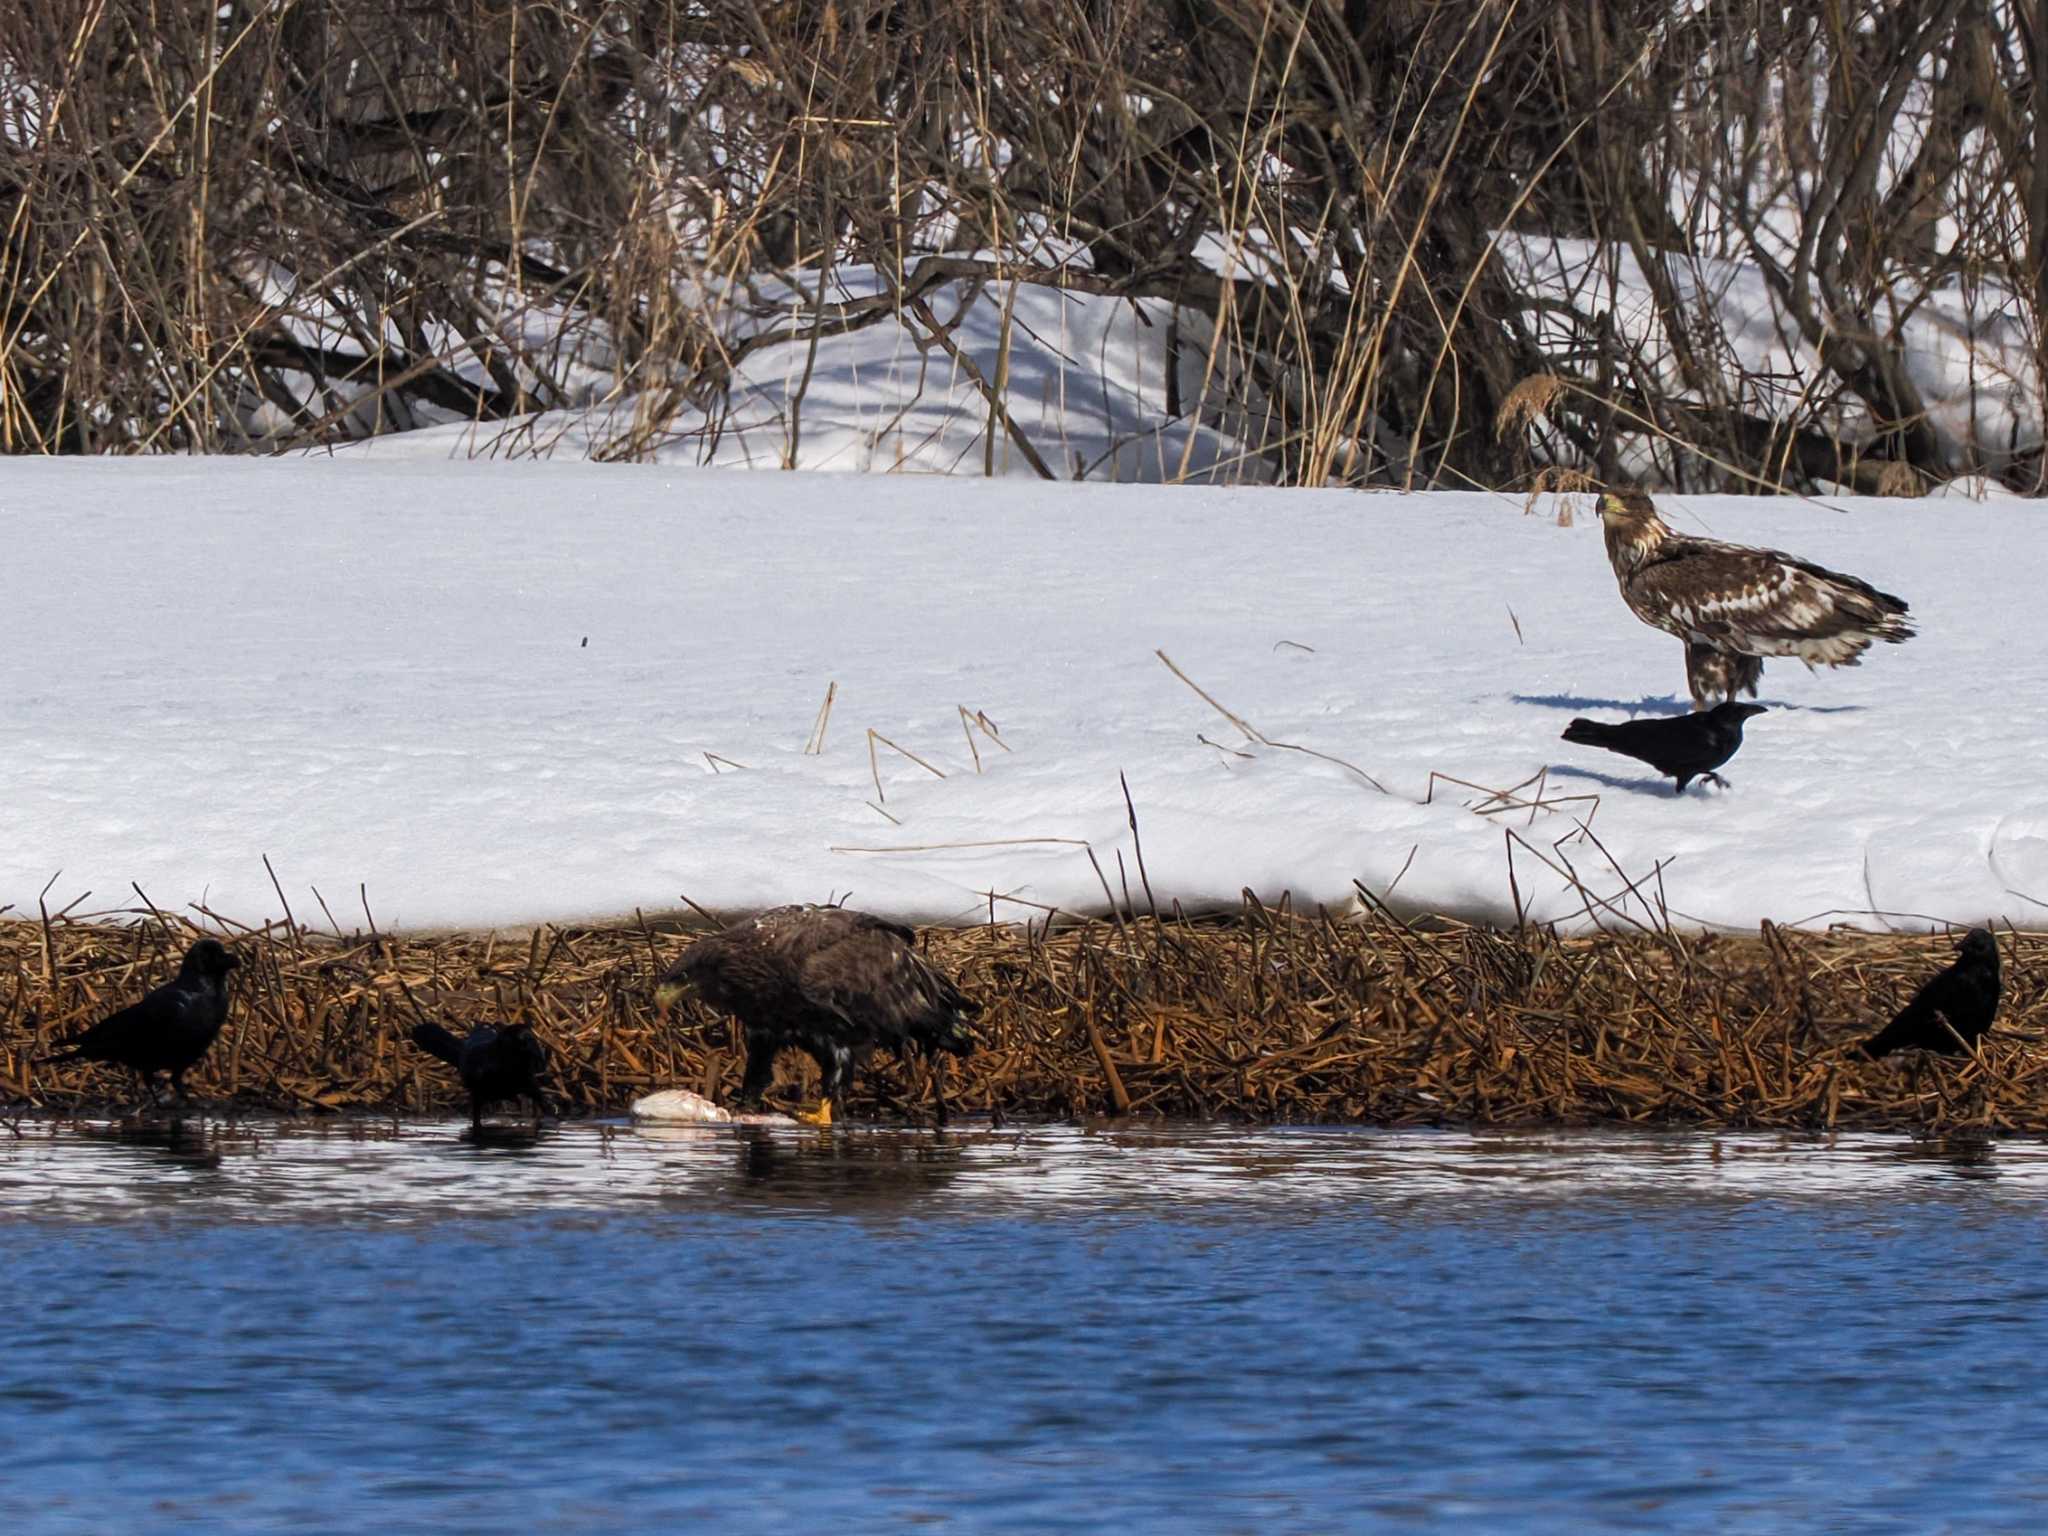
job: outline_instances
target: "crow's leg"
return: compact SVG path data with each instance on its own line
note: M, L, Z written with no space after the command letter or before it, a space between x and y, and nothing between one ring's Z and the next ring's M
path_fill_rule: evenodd
M1728 781L1715 772L1710 771L1700 776L1704 782L1709 782L1724 790L1730 787Z
M472 1131L480 1131L482 1127L484 1102L479 1095L471 1094L472 1120Z

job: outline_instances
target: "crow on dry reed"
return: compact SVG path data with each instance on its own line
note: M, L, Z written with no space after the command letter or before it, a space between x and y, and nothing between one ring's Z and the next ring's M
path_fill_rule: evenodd
M1963 1054L1991 1028L1999 1005L2002 987L1999 957L1995 938L1984 928L1972 928L1964 938L1956 960L1921 986L1909 1003L1879 1033L1861 1045L1861 1052L1874 1061L1903 1049L1921 1049L1944 1054Z
M1576 717L1561 734L1564 740L1598 747L1640 760L1677 780L1674 793L1681 793L1695 776L1727 788L1726 781L1713 771L1730 760L1742 744L1744 720L1765 711L1764 706L1726 701L1710 709L1678 717L1656 717L1607 724Z
M240 963L218 940L203 937L188 948L175 979L147 993L140 1001L105 1018L68 1043L66 1050L40 1059L44 1063L91 1061L126 1067L137 1074L152 1104L159 1103L153 1079L158 1072L169 1073L176 1101L185 1101L184 1074L207 1053L226 1021L228 1006L226 975Z
M758 1105L770 1082L775 1055L788 1046L811 1054L824 1078L818 1110L797 1117L813 1124L829 1124L846 1091L854 1064L877 1047L927 1056L939 1122L947 1118L939 1053L967 1056L975 1046L967 1025L981 1007L917 954L913 930L864 913L834 906L796 905L775 908L690 945L662 977L655 998L664 1012L691 986L708 1004L736 1016L745 1037L747 1060L739 1097L742 1105Z
M439 1024L423 1019L411 1031L412 1042L456 1070L470 1099L473 1127L480 1127L486 1105L525 1098L534 1105L536 1120L548 1112L540 1080L547 1072L548 1055L528 1024L478 1025L460 1040Z

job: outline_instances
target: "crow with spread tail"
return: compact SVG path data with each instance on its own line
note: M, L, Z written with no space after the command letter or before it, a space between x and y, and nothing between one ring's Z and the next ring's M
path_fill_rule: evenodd
M2001 996L2000 963L1995 939L1987 929L1973 928L1966 934L1955 961L1921 986L1911 1001L1881 1031L1857 1048L1873 1061L1903 1049L1922 1049L1943 1054L1963 1054L1992 1027Z
M540 1080L549 1068L546 1050L533 1035L530 1024L478 1025L460 1040L440 1024L424 1020L415 1025L410 1036L416 1045L456 1070L471 1102L473 1128L481 1126L485 1105L525 1098L533 1104L537 1120L548 1112Z
M68 1043L65 1050L41 1059L44 1063L86 1061L119 1065L136 1073L153 1104L159 1103L154 1082L155 1073L168 1073L177 1103L185 1101L184 1074L206 1054L224 1025L228 1010L227 973L240 963L218 940L203 937L188 948L176 977L146 994L140 1001L105 1018Z
M1597 747L1640 760L1677 781L1674 793L1682 793L1695 776L1726 788L1728 783L1713 771L1728 762L1742 745L1744 720L1767 711L1763 706L1725 701L1714 708L1682 716L1645 718L1616 723L1602 723L1580 718L1572 720L1561 735L1564 740Z
M938 1123L947 1120L939 1054L969 1055L975 1044L967 1025L982 1009L916 953L912 930L864 913L834 906L792 905L767 911L690 945L660 980L655 1000L664 1012L689 988L711 1006L736 1016L744 1035L747 1057L739 1099L757 1106L769 1084L776 1054L785 1047L801 1048L816 1060L824 1081L820 1107L797 1118L828 1126L849 1084L854 1063L879 1047L903 1057L916 1052L930 1060Z

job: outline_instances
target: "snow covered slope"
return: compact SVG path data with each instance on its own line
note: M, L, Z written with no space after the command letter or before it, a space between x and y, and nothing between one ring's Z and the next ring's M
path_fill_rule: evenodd
M1570 527L1513 499L717 473L579 464L13 460L0 467L0 904L75 909L197 903L246 922L277 913L266 853L301 921L319 922L316 885L344 927L360 921L359 882L383 926L504 925L547 919L828 898L924 919L1021 918L1036 904L1100 910L1120 852L1139 891L1119 772L1127 776L1158 900L1234 902L1241 887L1339 903L1357 879L1402 907L1511 921L1510 829L1518 899L1537 918L1588 921L1564 868L1640 920L1623 878L1646 881L1681 920L1899 923L2048 918L2048 656L2037 613L2048 584L2048 522L2010 505L1662 499L1675 525L1792 549L1908 596L1923 636L1829 675L1774 661L1729 792L1672 793L1633 762L1559 742L1566 721L1682 707L1680 645L1632 619L1616 594L1588 506ZM1477 815L1485 794L1429 775L1505 790L1548 768L1543 808ZM1356 765L1250 740L1154 652L1264 736ZM977 774L960 710L985 712L1009 751L977 729ZM821 753L804 752L829 683L837 685Z
M666 390L624 394L602 331L568 328L560 311L519 309L518 347L551 357L576 387L560 407L505 421L471 421L434 406L408 406L409 417L439 424L397 431L367 406L357 429L382 432L342 451L381 458L595 458L698 467L983 474L1036 478L1022 438L1055 477L1120 482L1262 483L1271 469L1257 447L1268 431L1292 428L1243 407L1260 396L1226 367L1206 384L1208 322L1195 310L1180 311L1181 345L1168 347L1175 311L1160 301L1135 302L1033 285L944 284L934 296L952 349L972 362L972 375L913 318L901 315L811 344L802 337L818 283L833 302L868 300L887 287L873 269L848 265L789 289L753 282L752 298L784 293L784 307L721 300L707 308L740 358L727 392L697 406ZM1999 469L2028 462L2042 442L2041 385L2021 299L1995 282L1971 281L1924 291L1911 285L1875 318L1899 332L1902 362L1950 468ZM1869 446L1880 427L1827 368L1753 261L1669 258L1664 276L1697 334L1718 336L1719 346L1690 349L1695 365L1717 369L1716 393L1774 420L1807 422ZM1561 374L1573 376L1587 354L1620 343L1641 375L1673 398L1691 398L1657 300L1631 253L1585 242L1504 235L1500 255L1526 299L1525 324ZM1381 481L1406 485L1406 436L1381 422L1375 432ZM989 448L990 414L979 380L1003 379L1011 424ZM451 339L450 369L473 384L495 388L484 362ZM356 341L346 325L330 317L301 338L351 355ZM1637 474L1663 475L1649 439L1624 433L1620 446ZM296 441L297 421L264 403L251 426ZM324 413L337 382L295 375L308 405ZM784 323L800 338L747 351L745 336ZM1538 461L1559 445L1527 426ZM1178 389L1166 387L1170 356L1178 359Z

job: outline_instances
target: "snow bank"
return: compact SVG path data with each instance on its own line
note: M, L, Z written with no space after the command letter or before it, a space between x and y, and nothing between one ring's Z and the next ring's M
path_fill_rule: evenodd
M1524 514L1520 499L709 473L567 463L507 465L320 461L7 462L0 470L8 647L0 661L0 904L79 910L200 902L245 922L277 913L266 853L301 921L321 922L315 886L345 928L360 921L359 882L386 927L494 926L702 905L723 910L846 893L869 909L954 922L1105 905L1090 849L1112 885L1141 887L1119 774L1129 779L1151 887L1161 902L1234 903L1241 888L1341 903L1355 878L1404 908L1510 921L1509 832L1520 902L1538 918L1589 922L1563 861L1614 908L1644 914L1622 879L1655 879L1671 912L1696 923L2038 921L2048 902L2048 806L2030 749L2048 735L2048 649L2025 627L2048 580L2048 524L2005 505L1663 499L1677 525L1790 548L1907 595L1924 634L1851 670L1816 676L1774 661L1729 790L1680 797L1628 761L1559 742L1566 720L1681 707L1680 645L1634 621L1615 592L1594 519ZM1548 770L1544 808L1481 816L1482 791L1430 782L1432 771L1501 790ZM1362 769L1251 740L1161 662L1156 650L1264 736ZM976 730L977 773L960 710L986 712L1004 745ZM804 751L829 683L837 687L821 753Z
M1918 392L1947 464L2005 466L2040 448L2043 440L2042 396L2034 346L2016 294L1994 282L1948 283L1897 305L1881 303L1872 323L1900 334L1904 371ZM1670 258L1665 267L1681 313L1698 318L1699 336L1714 335L1719 345L1708 355L1730 399L1766 419L1790 419L1819 399L1834 402L1819 413L1822 421L1851 441L1878 430L1868 410L1843 388L1778 300L1755 261ZM1500 253L1525 291L1548 302L1529 316L1539 345L1553 356L1568 357L1602 344L1606 327L1635 357L1661 359L1655 381L1675 399L1692 399L1647 281L1632 252L1585 242L1509 235L1501 242Z
M645 393L598 400L601 370L612 361L601 335L550 336L546 313L527 317L527 345L577 358L559 360L559 370L577 381L586 402L504 422L453 421L369 439L346 450L383 458L598 458L741 469L954 473L1040 478L1032 453L1054 478L1138 482L1256 482L1269 478L1265 462L1245 446L1256 436L1227 405L1218 379L1210 382L1208 424L1188 414L1205 387L1206 319L1184 310L1185 342L1171 345L1174 307L1158 301L1134 302L1028 284L942 284L928 299L937 332L911 314L892 315L849 333L759 347L737 364L726 395L698 405ZM782 305L721 299L706 310L734 346L748 333L806 328L814 311L813 294L764 282L756 290L785 296ZM872 269L849 265L821 278L829 304L862 300L887 290ZM452 370L474 382L486 382L480 362L457 356ZM986 391L998 386L1009 424L992 418Z
M944 342L916 316L889 316L850 334L758 347L735 368L729 394L695 405L651 393L619 395L601 328L576 329L561 311L506 309L506 324L569 385L574 404L505 422L449 421L447 411L409 405L406 420L438 423L353 443L344 451L383 458L594 458L727 468L956 473L1037 479L1031 452L1055 478L1126 482L1262 483L1271 473L1258 447L1270 426L1228 402L1260 398L1240 377L1206 378L1207 320L1183 309L1175 345L1173 307L1032 286L948 282L929 299ZM1904 363L1950 466L2011 466L2041 447L2043 415L2033 344L2013 293L1990 282L1918 294L1901 318L1884 305L1878 321L1899 324ZM1826 401L1816 419L1852 442L1876 432L1868 411L1841 389L1751 261L1671 259L1666 270L1681 309L1719 340L1704 356L1729 399L1765 419L1791 419ZM1673 398L1691 398L1643 274L1631 253L1585 242L1503 235L1499 253L1529 301L1531 334L1561 365L1616 337ZM811 293L765 285L787 302L706 301L727 342L783 324L800 329L815 307ZM863 300L882 290L873 270L849 265L824 281L828 303ZM489 384L481 363L457 347L450 369L473 382ZM999 382L1010 424L994 423L983 388ZM1398 433L1379 443L1388 463L1404 461ZM285 432L292 424L268 406L259 426ZM306 336L347 350L341 336Z

